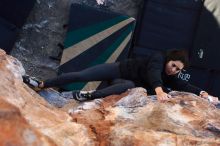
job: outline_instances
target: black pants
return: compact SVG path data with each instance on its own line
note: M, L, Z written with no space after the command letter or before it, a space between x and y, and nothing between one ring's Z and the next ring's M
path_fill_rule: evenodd
M111 85L103 89L97 90L96 91L92 93L92 97L97 98L99 98L114 94L119 94L126 91L128 89L135 87L135 85L132 81L123 79L121 79L121 76L119 67L119 63L111 63L107 64L102 64L91 67L78 72L74 72L62 74L62 75L57 77L53 79L46 80L44 83L44 87L58 87L67 84L76 82L93 81L107 81L112 80Z

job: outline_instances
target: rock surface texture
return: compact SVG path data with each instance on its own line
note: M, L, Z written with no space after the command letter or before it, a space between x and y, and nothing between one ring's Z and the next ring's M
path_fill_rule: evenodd
M90 144L94 143L92 139L88 136L87 128L83 125L71 121L71 117L65 112L59 109L53 107L46 102L34 91L25 85L22 81L21 75L24 74L24 70L22 66L19 61L12 57L7 55L1 49L0 56L0 75L1 73L0 81L0 98L1 102L0 107L0 144L7 146L9 144L14 145L18 144L23 145L30 145L26 142L32 141L31 142L36 145L49 145L44 139L48 137L56 144L60 146L83 145ZM26 140L25 136L30 139ZM33 132L38 131L38 134ZM36 143L38 142L40 143L42 140L41 144ZM11 131L11 129L15 131ZM31 130L34 129L34 131Z
M103 99L99 99L70 106L61 108L56 108L49 104L33 90L23 83L21 76L25 72L20 62L11 56L6 55L4 51L0 50L0 116L0 145L4 146L13 145L39 145L78 146L94 146L99 145L104 146L108 145L113 146L189 146L220 146L220 110L216 108L205 100L199 97L189 93L179 92L174 92L170 93L173 98L166 102L162 103L156 101L154 96L148 96L143 88L134 88L123 94L109 96Z

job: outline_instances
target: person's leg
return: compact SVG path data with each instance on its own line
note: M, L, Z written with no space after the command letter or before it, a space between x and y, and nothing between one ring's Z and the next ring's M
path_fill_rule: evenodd
M52 79L49 79L43 82L43 87L56 87L67 84L76 82L93 81L97 81L112 80L118 78L120 78L120 73L119 64L117 63L109 63L105 64L102 64L91 67L78 72L74 72L66 73L62 75Z
M91 93L92 98L100 98L108 96L114 94L120 94L126 91L128 90L126 89L130 89L135 87L135 86L134 82L133 82L129 80L119 79L115 79L117 80L113 80L112 85L109 86L105 88L98 90L95 91Z
M135 86L135 85L132 81L128 80L121 79L117 79L112 82L112 85L109 86L103 89L97 90L92 92L88 91L76 91L62 92L61 95L65 98L74 98L75 100L82 101L90 100L98 98L102 98L113 94L120 94L124 92L128 89L136 87Z

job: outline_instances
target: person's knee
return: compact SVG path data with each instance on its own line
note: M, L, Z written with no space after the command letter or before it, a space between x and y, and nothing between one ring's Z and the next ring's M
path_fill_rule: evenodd
M134 88L135 87L135 83L132 81L127 80L126 82L126 86L129 88Z

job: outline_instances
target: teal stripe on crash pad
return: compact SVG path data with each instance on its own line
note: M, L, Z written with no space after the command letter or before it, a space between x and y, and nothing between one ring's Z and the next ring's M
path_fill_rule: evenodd
M72 31L68 32L66 38L64 42L64 47L67 48L87 38L91 36L108 28L116 24L129 18L128 16L118 16L118 17L105 21L104 21L100 23L95 24L91 26L85 27L81 29L79 29Z
M134 26L133 25L129 25L129 26L119 37L112 45L108 48L95 60L88 65L88 67L92 66L106 62L106 61L120 45L125 39L133 30ZM69 90L80 90L88 83L86 82L78 82L80 83L75 83L66 85L65 84L64 89Z
M77 82L79 83L74 83L63 86L63 89L70 91L73 90L79 90L84 89L82 88L86 85L87 81L86 83L82 82Z

